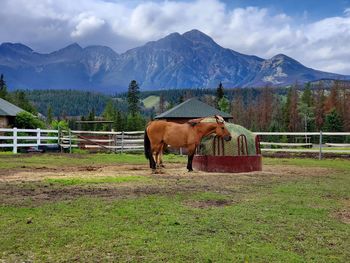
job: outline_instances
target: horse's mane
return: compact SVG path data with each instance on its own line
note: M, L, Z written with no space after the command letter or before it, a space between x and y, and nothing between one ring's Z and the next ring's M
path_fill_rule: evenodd
M218 115L216 115L212 116L204 117L200 118L192 119L187 122L189 124L193 127L200 123L203 120L207 118L212 118L217 119L215 120L219 123L223 123L225 122L222 116Z
M198 118L196 119L192 119L187 122L189 124L193 127L200 123L204 118Z

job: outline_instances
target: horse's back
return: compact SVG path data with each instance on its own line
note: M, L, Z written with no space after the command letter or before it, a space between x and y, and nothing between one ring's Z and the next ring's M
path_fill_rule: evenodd
M181 147L187 144L188 140L189 128L190 126L187 124L180 124L172 122L163 121L159 120L160 121L154 121L148 124L147 131L148 135L153 142L156 143L162 142L175 147Z

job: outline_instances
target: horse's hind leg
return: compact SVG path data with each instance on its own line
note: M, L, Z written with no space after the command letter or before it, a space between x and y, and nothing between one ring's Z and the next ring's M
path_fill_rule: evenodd
M152 149L152 154L153 167L152 168L154 172L156 172L160 165L160 152L162 148L162 146L160 145L158 145Z
M163 157L164 149L166 148L166 144L163 144L160 152L159 160L159 164L161 168L164 168L165 167L163 163Z

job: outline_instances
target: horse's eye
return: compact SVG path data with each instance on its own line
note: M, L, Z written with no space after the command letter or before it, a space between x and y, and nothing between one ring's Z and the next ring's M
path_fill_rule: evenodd
M222 127L222 130L224 130L224 127Z

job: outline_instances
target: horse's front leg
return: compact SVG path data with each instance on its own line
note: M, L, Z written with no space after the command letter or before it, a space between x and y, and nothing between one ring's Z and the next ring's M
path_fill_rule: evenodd
M188 148L187 151L188 149L188 159L187 168L189 172L192 172L193 171L192 164L193 158L195 153L196 145L192 145L194 146Z

